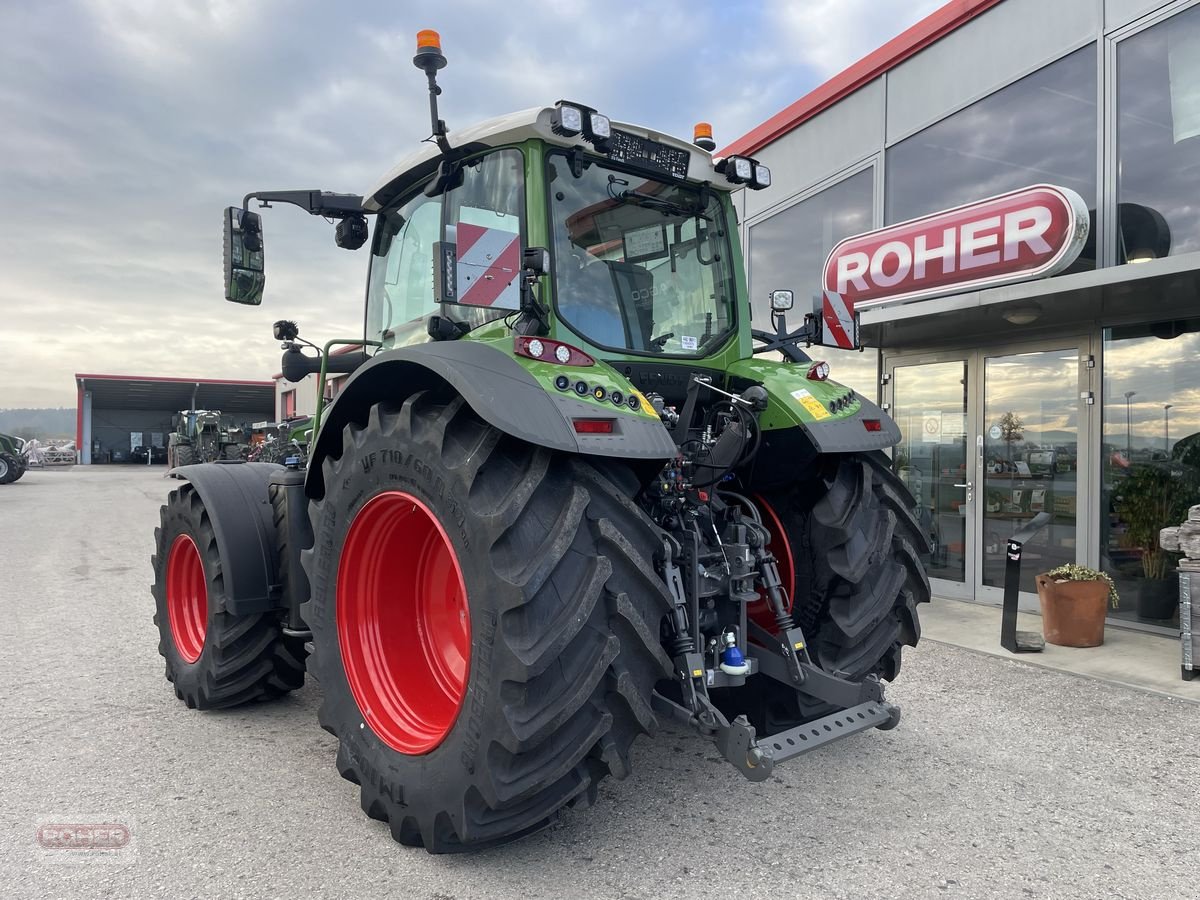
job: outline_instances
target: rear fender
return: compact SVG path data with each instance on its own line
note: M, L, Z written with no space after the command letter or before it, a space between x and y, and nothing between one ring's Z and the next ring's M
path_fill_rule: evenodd
M628 412L575 393L548 388L512 356L482 341L465 340L420 344L380 353L354 371L327 412L310 454L305 491L309 497L319 499L325 495L321 463L324 457L340 455L343 429L349 423L366 423L371 407L384 399L397 405L416 392L448 386L468 403L474 412L490 425L527 443L569 453L618 458L631 462L670 459L677 450L668 432L652 411ZM619 376L599 363L595 367L562 369L570 377L613 387ZM614 417L618 434L577 434L571 418Z
M268 486L273 474L286 471L281 465L245 462L205 463L174 468L169 474L190 482L203 502L214 531L221 563L226 597L226 612L235 615L248 615L280 608L281 591L277 557L277 544Z

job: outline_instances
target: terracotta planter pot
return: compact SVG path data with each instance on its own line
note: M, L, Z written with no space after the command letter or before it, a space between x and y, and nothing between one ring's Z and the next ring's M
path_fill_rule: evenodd
M1110 588L1105 580L1057 582L1042 573L1035 578L1043 617L1043 630L1046 641L1054 645L1073 647L1093 647L1103 644L1104 626Z

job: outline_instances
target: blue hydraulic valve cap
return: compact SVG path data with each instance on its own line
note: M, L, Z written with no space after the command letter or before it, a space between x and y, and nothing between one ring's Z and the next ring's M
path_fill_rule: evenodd
M723 635L726 646L720 655L721 662L720 667L723 672L729 675L742 675L747 674L750 668L738 646L734 632L730 631Z

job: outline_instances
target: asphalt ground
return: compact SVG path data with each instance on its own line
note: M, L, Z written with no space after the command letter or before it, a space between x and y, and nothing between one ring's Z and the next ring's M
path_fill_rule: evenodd
M81 468L31 473L0 492L0 898L137 897L398 897L434 900L455 898L1050 897L1194 898L1200 894L1200 706L929 642L906 655L903 675L888 693L905 710L898 730L868 732L784 765L766 784L749 784L692 733L672 729L638 746L630 779L604 783L597 807L568 814L559 826L506 848L468 856L437 857L392 843L385 826L360 813L356 788L335 773L333 739L315 725L320 689L315 683L279 702L212 714L186 710L165 681L152 616L149 561L158 506L172 486L160 469ZM133 837L127 848L110 853L41 849L39 825L97 822L125 825Z

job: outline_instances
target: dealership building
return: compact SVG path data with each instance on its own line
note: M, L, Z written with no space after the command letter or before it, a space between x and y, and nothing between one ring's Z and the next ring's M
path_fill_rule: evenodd
M1007 537L1041 511L1050 521L1025 547L1022 605L1035 604L1034 574L1074 561L1112 574L1123 598L1111 621L1145 629L1177 628L1178 595L1173 557L1157 547L1158 528L1179 523L1200 493L1200 3L1133 0L955 0L720 151L752 156L773 170L772 188L741 193L739 212L757 328L767 328L769 290L794 290L793 326L812 300L832 328L827 303L844 300L864 351L814 347L810 354L829 360L835 378L884 403L904 432L892 462L917 496L933 545L928 567L939 596L999 603ZM1004 218L1019 202L1065 197L1065 237L1040 267L1004 272L1008 259L1046 245L1038 218Z

